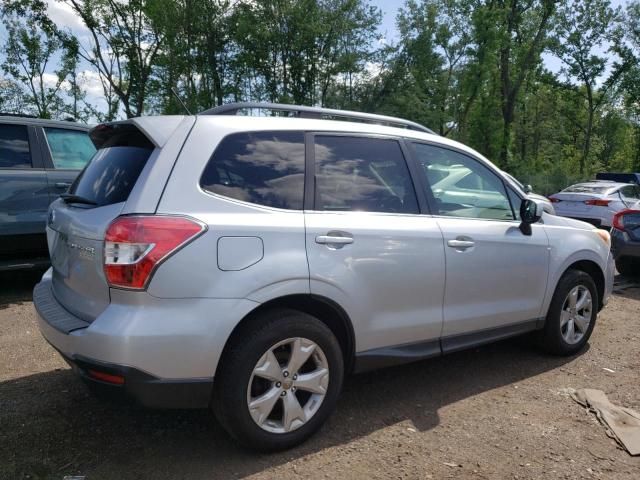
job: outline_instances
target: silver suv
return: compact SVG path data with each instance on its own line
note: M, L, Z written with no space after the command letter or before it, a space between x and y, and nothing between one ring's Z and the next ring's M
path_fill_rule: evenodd
M611 292L614 269L609 234L579 221L548 215L493 164L468 147L433 134L424 127L399 119L346 112L269 104L223 106L196 116L147 117L100 125L89 133L98 151L64 197L50 206L47 230L52 267L33 291L42 334L87 382L96 387L120 391L151 407L211 407L224 427L243 444L266 451L287 448L304 440L320 427L335 407L345 374L432 357L531 331L546 351L571 356L584 347ZM465 182L483 194L463 196L433 191L428 172L446 176L462 168L469 169ZM265 108L294 117L229 115L252 108Z

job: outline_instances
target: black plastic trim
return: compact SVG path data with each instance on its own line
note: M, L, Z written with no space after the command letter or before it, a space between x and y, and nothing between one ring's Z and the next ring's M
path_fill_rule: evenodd
M477 346L490 343L528 332L533 331L542 327L545 322L538 319L513 324L501 327L483 330L470 333L441 338L441 345L443 353L451 353Z
M373 370L380 368L403 364L440 356L442 352L439 339L430 341L387 347L373 349L362 352L356 354L354 373L359 373L364 371Z
M213 387L213 378L169 379L160 379L148 373L132 367L108 363L78 355L69 357L59 352L67 362L82 379L93 387L100 393L112 396L129 398L145 407L163 409L186 409L209 408ZM97 380L89 375L88 370L95 370L101 372L124 377L124 384L117 385Z
M435 340L378 348L356 353L354 372L356 373L418 361L490 343L533 331L544 327L544 319L536 319L522 322L501 327L488 329L465 334L450 336Z

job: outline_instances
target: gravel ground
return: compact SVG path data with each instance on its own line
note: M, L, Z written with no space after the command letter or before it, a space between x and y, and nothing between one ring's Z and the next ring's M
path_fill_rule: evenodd
M640 288L622 285L600 317L588 348L575 358L550 358L517 339L436 359L348 378L337 411L318 434L302 446L284 453L264 455L243 450L231 441L207 411L153 411L93 397L38 332L29 295L38 275L32 274L0 275L0 479L61 479L66 475L86 475L86 479L212 479L223 478L288 479L292 478L435 479L449 478L492 479L640 479L640 457L631 457L611 440L597 420L569 398L565 389L586 387L603 389L614 403L640 410Z

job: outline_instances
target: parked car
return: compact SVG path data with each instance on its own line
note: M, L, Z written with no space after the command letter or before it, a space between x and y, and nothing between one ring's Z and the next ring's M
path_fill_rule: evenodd
M613 217L616 213L625 209L634 208L640 205L640 185L608 181L592 181L573 185L549 197L555 208L557 215L573 218L587 222L597 227L608 228L612 226Z
M89 134L99 150L66 195L50 206L47 229L52 265L33 292L41 333L87 382L127 394L149 407L212 407L222 425L243 444L264 451L295 446L318 430L334 408L347 374L431 357L534 331L543 347L554 354L572 355L583 349L612 290L614 267L609 233L578 221L550 215L511 184L491 162L464 145L436 135L420 125L397 118L295 106L242 104L222 106L195 116L142 117L97 126ZM445 190L436 198L429 169L456 172L463 165L470 180L483 194L462 200ZM231 116L243 108L267 108L290 112L297 118Z
M614 255L617 270L621 274L627 276L640 276L640 210L630 210L619 211L614 217L613 222L613 227L611 231L612 243L612 251Z
M529 198L534 200L538 203L542 204L544 211L554 216L556 213L552 203L548 198L542 195L536 193L532 191L531 185L525 185L508 173L503 171L507 178L517 185L527 196Z
M640 173L623 173L605 172L601 172L596 174L596 180L606 180L613 181L621 183L631 183L640 184Z
M0 270L37 267L49 263L45 230L48 205L69 187L79 172L96 151L87 134L89 128L75 122L46 120L5 115L0 115Z

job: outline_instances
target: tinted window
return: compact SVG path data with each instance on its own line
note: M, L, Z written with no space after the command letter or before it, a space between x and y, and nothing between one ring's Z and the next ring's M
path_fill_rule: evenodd
M27 130L27 126L17 125L0 125L0 168L28 168L32 166L31 162L30 153Z
M393 213L418 213L418 206L410 176L399 144L396 140L335 136L316 136L315 141L316 183L316 195L315 206L316 210L386 212Z
M625 186L627 187L622 187L620 191L621 191L622 195L626 198L635 200L640 199L639 191L637 186Z
M45 133L55 169L66 169L79 170L83 168L95 153L96 149L86 132L54 128L44 128Z
M233 134L225 137L220 144L207 165L200 180L201 187L207 191L235 199L272 207L287 209L302 209L303 205L305 147L303 132L252 132Z
M503 182L494 172L478 161L464 154L451 150L431 145L414 143L417 160L428 178L429 169L448 170L448 176L428 185L435 200L436 215L503 220L513 220L515 216Z
M91 137L98 150L70 188L70 193L81 196L94 202L99 206L112 204L126 201L148 159L154 148L153 144L133 125L122 124L110 126L100 126L91 132Z

